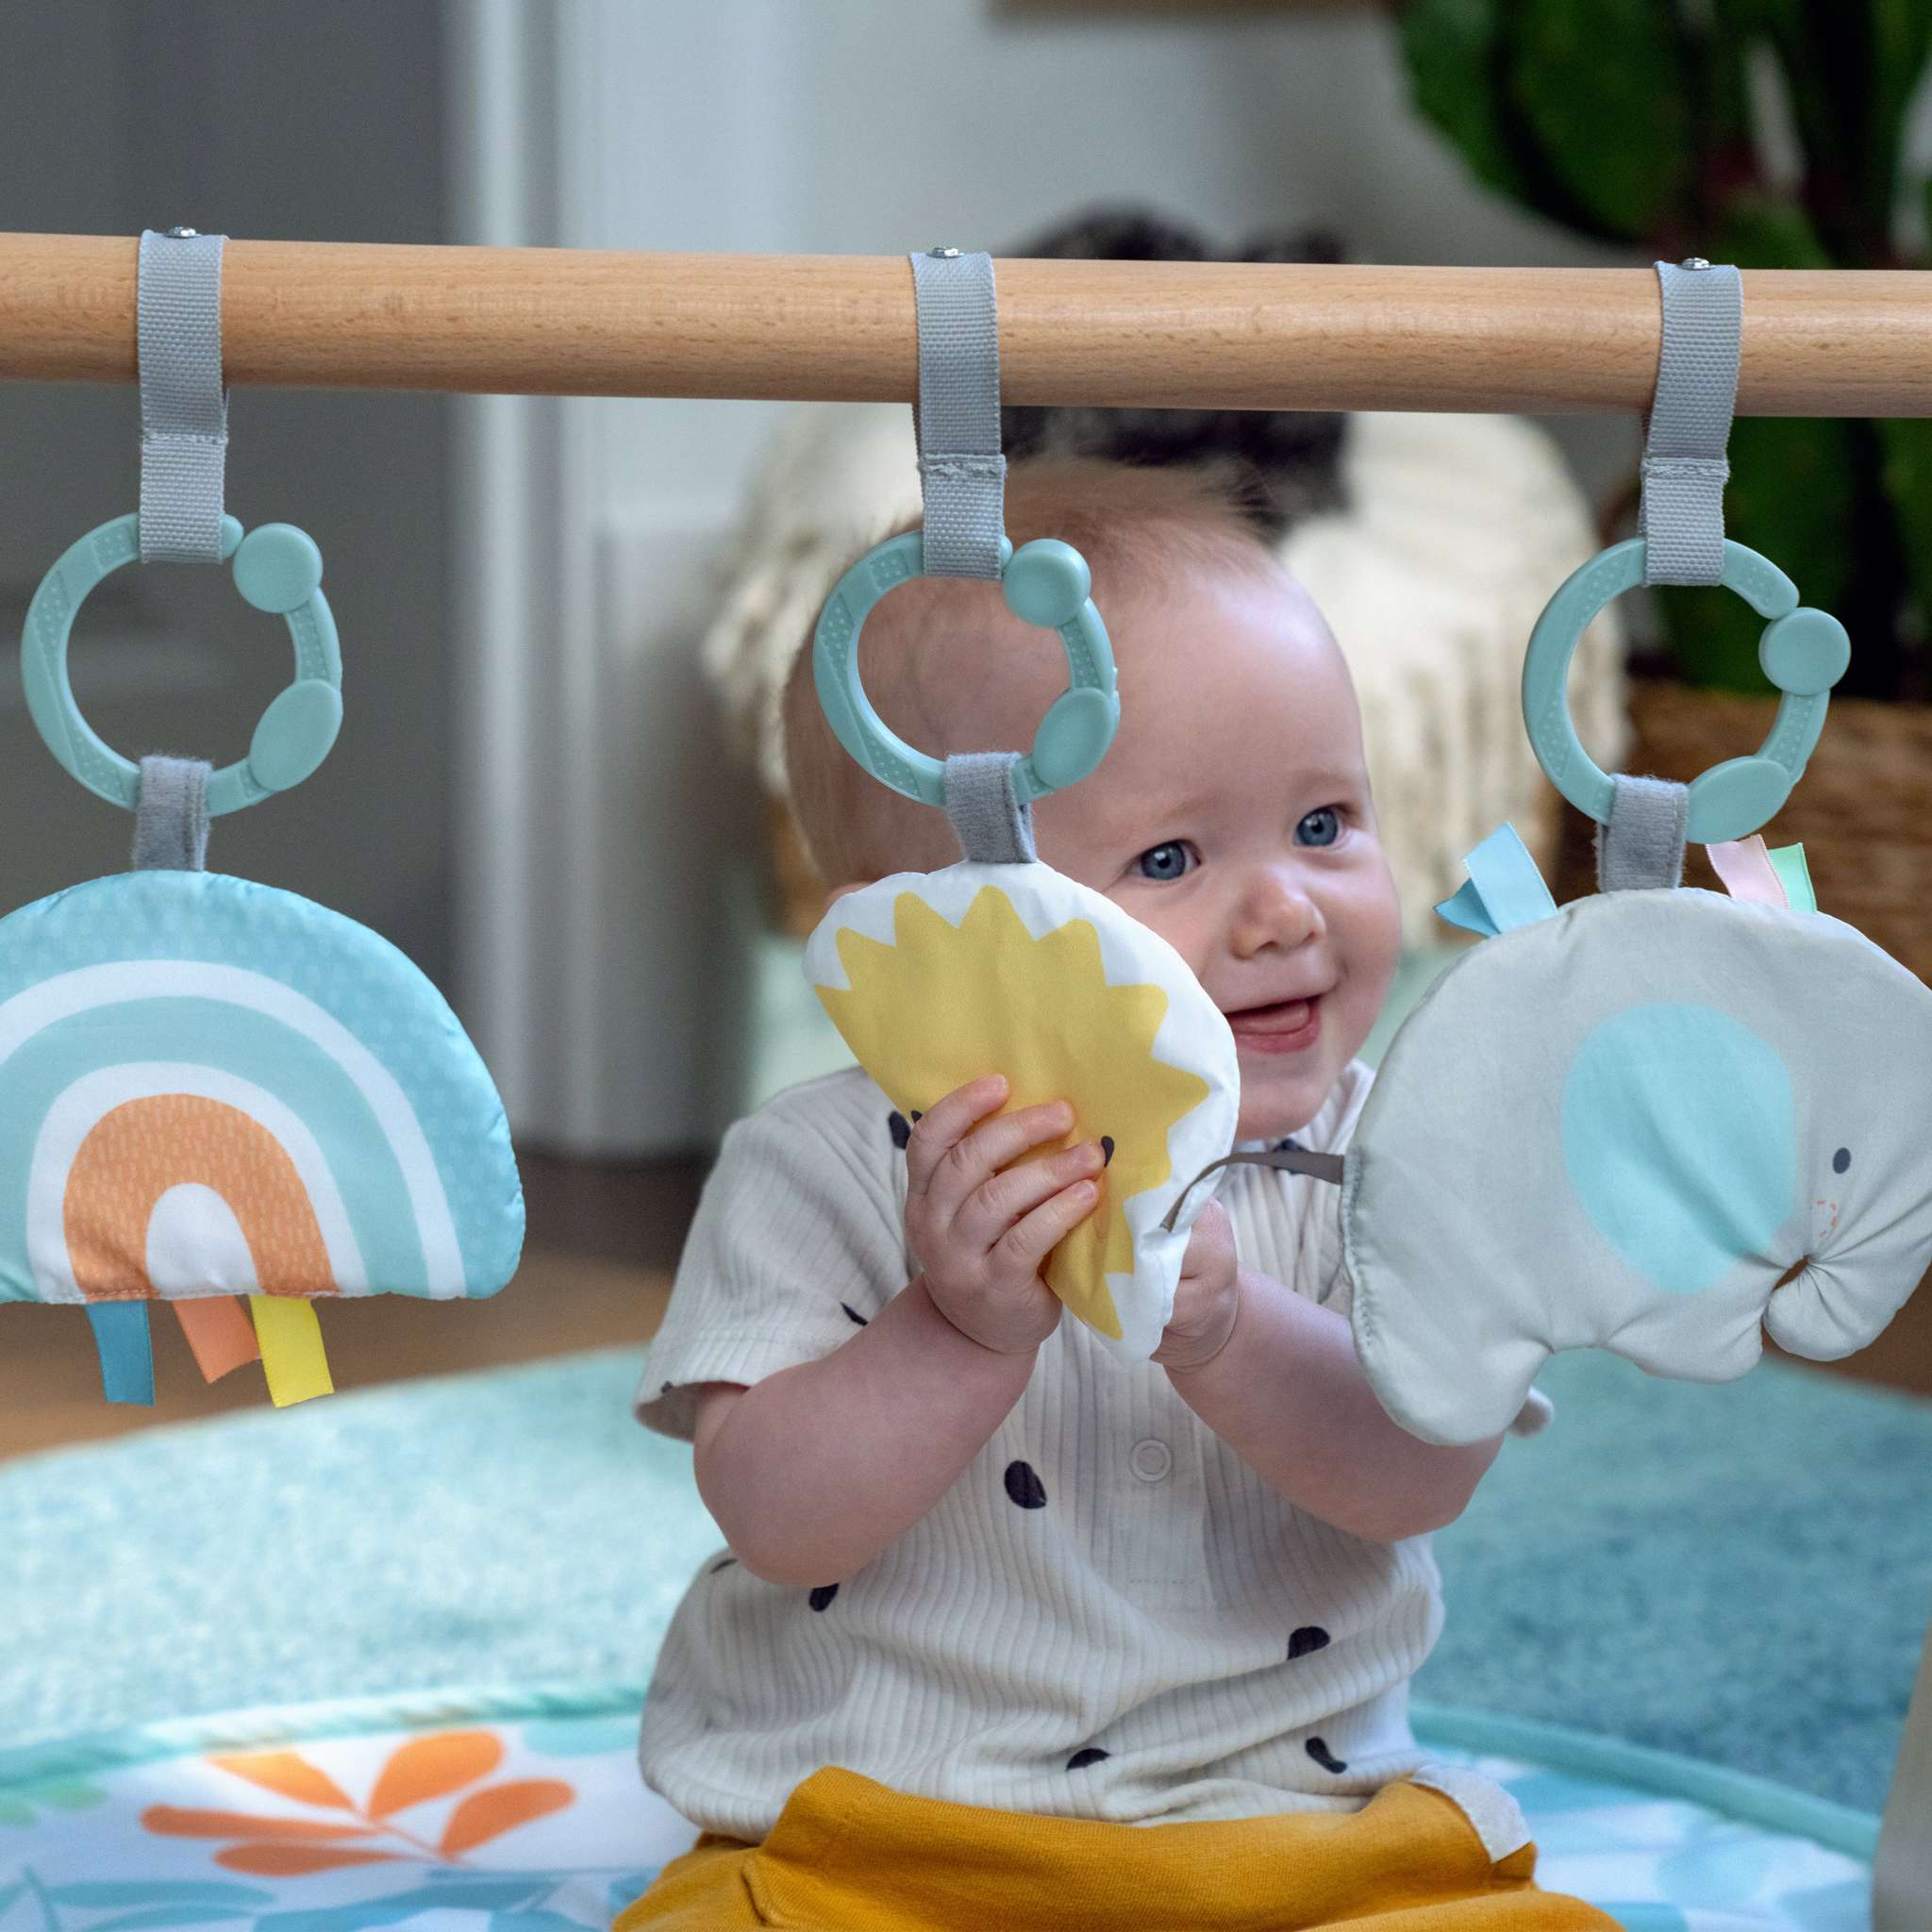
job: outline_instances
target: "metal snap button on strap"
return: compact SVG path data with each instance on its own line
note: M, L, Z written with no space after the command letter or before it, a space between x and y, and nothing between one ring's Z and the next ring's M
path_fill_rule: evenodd
M1144 1439L1135 1445L1129 1456L1130 1467L1138 1478L1149 1483L1160 1482L1169 1474L1173 1465L1173 1456L1167 1444L1156 1439Z

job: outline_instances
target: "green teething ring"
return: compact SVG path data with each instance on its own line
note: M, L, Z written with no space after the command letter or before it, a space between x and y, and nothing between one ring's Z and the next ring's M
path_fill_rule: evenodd
M1113 740L1120 710L1111 642L1090 595L1091 570L1075 549L1054 539L1037 540L1016 551L1001 539L1001 586L1008 608L1024 621L1058 632L1067 658L1071 683L1042 718L1030 753L1013 767L1015 793L1023 804L1074 784L1095 769ZM915 530L886 541L852 566L834 587L816 625L813 649L814 682L825 715L841 745L867 772L909 798L943 808L945 791L942 762L905 743L879 718L863 690L857 658L859 636L868 614L888 591L924 574L924 534Z
M268 523L245 536L237 518L223 517L221 549L243 598L257 608L283 616L294 649L295 679L267 707L254 733L248 757L212 774L206 801L210 815L231 812L298 784L320 765L334 743L341 722L341 657L334 619L319 587L324 562L313 539L291 525ZM90 592L113 571L139 558L138 512L104 524L73 544L46 574L30 603L23 633L23 667L29 711L43 740L62 767L96 795L132 810L138 804L140 768L107 745L89 725L75 701L68 672L68 651L74 618Z
M1706 844L1745 838L1774 816L1800 777L1823 728L1830 690L1849 665L1850 644L1843 625L1824 610L1800 606L1798 590L1775 565L1745 546L1725 540L1721 581L1770 621L1759 641L1759 664L1783 695L1772 730L1756 755L1721 762L1690 784L1687 839ZM1564 797L1600 824L1608 821L1615 782L1591 760L1576 738L1568 705L1567 677L1574 649L1585 628L1614 598L1642 582L1646 543L1640 537L1609 547L1575 571L1552 597L1532 631L1523 675L1523 708L1528 734L1542 769Z

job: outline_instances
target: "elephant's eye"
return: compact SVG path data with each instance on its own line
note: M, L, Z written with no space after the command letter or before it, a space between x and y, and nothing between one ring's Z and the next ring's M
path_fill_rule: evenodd
M1849 1148L1840 1147L1834 1155L1832 1164L1835 1174L1842 1174L1847 1171L1851 1163L1851 1156Z

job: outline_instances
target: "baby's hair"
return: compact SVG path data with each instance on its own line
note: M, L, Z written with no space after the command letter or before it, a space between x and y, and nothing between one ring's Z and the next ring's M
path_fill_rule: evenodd
M1092 569L1092 598L1105 620L1110 601L1143 600L1199 572L1253 576L1280 571L1238 475L1204 468L1045 458L1012 465L1006 494L1006 529L1014 545L1054 536L1078 549ZM1006 610L997 586L971 579L919 579L896 590L873 609L860 642L860 669L873 706L893 731L937 758L958 752L1027 748L1035 721L1023 723L1001 699L1002 659L1058 650L1050 634L1024 626ZM816 870L826 884L845 884L905 870L931 870L958 859L958 845L942 813L900 796L861 770L834 738L817 700L808 637L793 660L782 700L785 761L792 813Z

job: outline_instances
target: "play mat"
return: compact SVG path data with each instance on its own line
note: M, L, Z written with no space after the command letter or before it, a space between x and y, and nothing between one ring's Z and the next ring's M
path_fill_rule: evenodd
M0 1677L0 1932L112 1932L194 1925L321 1932L383 1924L496 1932L600 1925L689 1835L641 1790L631 1752L643 1674L689 1575L719 1547L691 1480L688 1450L640 1431L625 1411L638 1355L613 1350L507 1371L361 1391L297 1412L258 1412L25 1459L0 1469L1 1617L36 1669ZM1419 1685L1418 1728L1440 1757L1467 1756L1512 1786L1539 1839L1544 1882L1605 1904L1631 1932L1864 1932L1867 1865L1932 1584L1932 1539L1910 1494L1932 1441L1932 1405L1774 1365L1722 1390L1657 1381L1598 1355L1560 1357L1542 1376L1558 1417L1535 1442L1511 1443L1465 1518L1440 1536L1450 1624ZM1751 1604L1754 1641L1740 1641L1737 1603ZM1596 1736L1538 1721L1566 1711Z
M60 1932L134 1932L137 1927L220 1925L271 1932L345 1932L396 1925L498 1932L602 1926L690 1841L690 1828L640 1787L632 1753L641 1685L566 1691L418 1696L271 1711L125 1732L116 1739L13 1754L0 1761L0 1926ZM1421 1711L1417 1729L1443 1757L1476 1765L1513 1790L1537 1834L1545 1886L1600 1901L1631 1932L1723 1932L1770 1926L1825 1932L1862 1924L1873 1825L1853 1814L1738 1776L1537 1726L1474 1719Z

